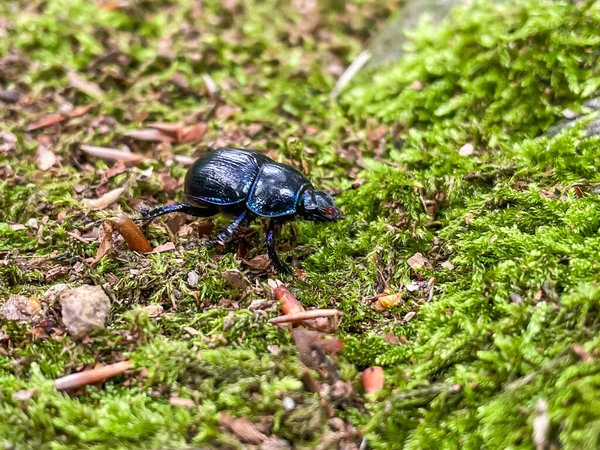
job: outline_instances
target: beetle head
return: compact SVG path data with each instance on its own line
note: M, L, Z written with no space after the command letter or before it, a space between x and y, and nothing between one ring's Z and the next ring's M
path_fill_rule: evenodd
M322 222L327 221L335 221L343 218L340 211L334 202L333 198L325 192L311 189L307 189L302 196L301 203L302 206L301 215L310 220Z

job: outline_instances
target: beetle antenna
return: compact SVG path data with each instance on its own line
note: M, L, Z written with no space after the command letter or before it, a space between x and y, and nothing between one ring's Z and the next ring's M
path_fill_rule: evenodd
M350 190L354 190L358 189L361 185L361 183L359 182L355 182L349 187L345 189L335 192L330 195L333 197L335 197L341 194Z

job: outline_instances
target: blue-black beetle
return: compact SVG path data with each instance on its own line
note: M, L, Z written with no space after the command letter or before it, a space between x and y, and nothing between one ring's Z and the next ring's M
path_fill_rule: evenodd
M232 148L222 148L211 151L194 162L186 174L184 203L142 211L142 219L152 219L167 213L180 212L199 217L208 217L221 213L234 216L235 220L213 240L209 244L223 244L230 241L238 227L246 225L256 217L269 218L269 224L266 239L266 244L270 260L277 271L289 273L291 269L278 258L275 247L275 236L281 225L297 216L309 220L322 222L340 220L342 216L331 195L315 189L309 180L299 171L289 166L275 162L266 156L251 150Z

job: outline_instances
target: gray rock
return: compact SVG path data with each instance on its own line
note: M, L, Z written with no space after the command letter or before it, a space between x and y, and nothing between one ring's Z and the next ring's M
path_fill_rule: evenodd
M81 338L86 336L96 329L104 328L105 324L105 320L110 310L110 300L103 290L101 286L93 286L85 285L77 288L64 291L60 296L60 301L62 308L62 319L70 335L76 338Z

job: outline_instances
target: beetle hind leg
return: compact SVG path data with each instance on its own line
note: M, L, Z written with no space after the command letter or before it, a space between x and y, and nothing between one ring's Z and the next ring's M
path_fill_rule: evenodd
M196 217L210 217L215 215L219 212L213 207L202 208L193 206L188 204L177 204L175 205L163 206L150 210L144 210L140 212L141 217L133 219L140 221L147 220L151 220L163 215L178 212L190 215Z
M276 248L276 237L278 233L278 224L275 220L270 220L265 243L267 248L268 255L271 262L278 273L287 274L289 275L293 273L292 269L288 265L281 261L277 253Z

